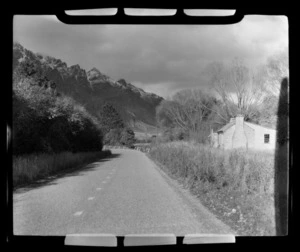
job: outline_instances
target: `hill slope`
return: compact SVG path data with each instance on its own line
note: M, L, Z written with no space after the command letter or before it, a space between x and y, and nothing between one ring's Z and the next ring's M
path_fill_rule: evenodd
M115 81L101 72L95 67L87 72L78 65L73 65L68 67L66 63L58 59L40 54L31 52L18 43L14 43L13 50L13 69L17 66L19 62L26 59L30 60L40 67L43 73L49 80L53 80L56 84L57 91L64 94L72 97L78 102L85 106L88 111L95 116L99 116L99 111L104 102L108 102L112 103L121 115L124 121L132 127L137 128L144 124L151 125L156 125L155 114L155 107L164 99L152 93L148 93L123 79Z

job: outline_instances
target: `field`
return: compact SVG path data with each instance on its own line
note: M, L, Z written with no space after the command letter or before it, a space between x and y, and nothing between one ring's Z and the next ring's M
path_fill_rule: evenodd
M275 235L274 181L274 154L267 152L255 152L239 150L231 151L226 151L199 144L188 142L172 142L153 145L149 155L169 176L179 181L184 187L189 189L193 194L199 198L201 202L223 221L233 228L241 235L253 236L262 235Z

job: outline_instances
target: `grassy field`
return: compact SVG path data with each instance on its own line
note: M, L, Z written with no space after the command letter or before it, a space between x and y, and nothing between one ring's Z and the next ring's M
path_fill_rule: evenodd
M242 150L226 151L199 144L184 142L173 142L169 143L163 143L152 146L149 155L170 176L178 181L200 199L202 203L226 223L234 229L241 235L275 235L274 185L274 154L265 152L247 152Z
M33 182L38 179L44 178L51 175L70 169L72 169L85 164L111 155L111 151L106 150L99 152L85 152L77 153L65 152L57 154L36 154L13 157L13 186L16 187Z

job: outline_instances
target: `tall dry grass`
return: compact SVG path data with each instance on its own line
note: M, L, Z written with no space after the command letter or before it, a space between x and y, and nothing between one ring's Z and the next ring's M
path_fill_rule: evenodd
M226 151L199 144L187 142L169 142L171 143L160 144L152 147L150 153L151 157L163 164L174 177L186 179L191 182L196 181L208 182L219 188L226 187L231 190L242 191L251 194L273 194L274 190L274 158L273 153L238 150Z
M273 233L275 224L273 198L274 200L274 154L270 152L260 152L240 150L222 150L191 142L171 142L153 145L149 153L151 158L159 162L164 170L172 177L180 181L192 191L203 198L207 197L211 197L210 201L216 206L222 204L228 199L230 204L238 207L241 211L241 216L247 216L252 220L245 221L245 225L248 223L250 227L245 235L272 235Z
M78 153L64 152L56 154L36 154L17 156L13 157L13 187L17 186L35 181L37 179L43 178L53 174L73 168L75 168L88 162L99 159L104 158L110 155L111 153L108 149L100 152L82 152Z

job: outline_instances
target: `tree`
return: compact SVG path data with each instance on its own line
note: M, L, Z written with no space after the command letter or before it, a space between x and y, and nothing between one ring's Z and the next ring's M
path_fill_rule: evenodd
M259 109L257 117L257 122L262 125L273 127L276 125L277 119L277 113L281 84L282 80L289 77L288 56L288 52L286 47L285 49L269 57L264 65L261 65L256 71L256 77L255 81L259 83L263 88L265 95L263 99L262 103Z
M104 141L105 144L118 145L125 145L131 147L135 141L134 133L133 130L126 126L121 117L117 111L112 104L109 103L105 103L107 104L104 104L100 112L99 111L100 122L101 128L105 136Z
M73 99L63 96L56 96L49 90L36 84L36 80L29 77L19 78L13 86L13 153L17 155L21 154L37 152L44 152L79 151L101 151L102 147L102 133L97 119L93 117L80 105L76 103Z
M136 140L135 139L135 135L132 129L131 129L127 127L121 132L120 139L120 143L123 145L130 147L132 147Z
M215 99L206 93L205 93L200 89L186 89L178 92L173 96L173 101L177 102L181 107L183 118L187 123L187 127L190 131L194 132L198 132L202 127L209 117L211 113L211 108L215 105L216 101Z
M206 72L208 75L214 91L221 102L220 106L214 110L223 124L227 123L231 117L234 117L238 114L243 114L246 120L251 120L251 118L255 117L257 112L256 108L262 103L264 96L264 89L262 83L257 81L257 75L252 71L240 60L234 59L231 65L227 66L220 62L214 62L207 67Z
M164 100L157 108L156 112L157 112L156 116L158 121L158 123L161 127L165 128L165 134L168 139L180 140L188 136L206 135L209 128L209 122L213 114L212 109L215 105L217 101L211 96L205 93L199 89L186 89L178 92L173 96L171 101Z
M164 100L157 108L157 116L158 122L161 126L172 127L177 127L186 130L195 132L200 129L203 124L204 120L208 119L208 118L211 113L211 109L217 101L213 98L199 89L186 89L178 92L173 96L171 101Z
M120 145L121 134L121 130L117 128L113 128L115 129L110 129L109 132L106 133L104 139L104 144L109 145Z
M112 129L123 129L125 126L123 121L121 117L117 111L113 106L113 105L109 103L105 103L102 107L100 113L99 111L100 124L104 135L105 135Z
M275 54L268 58L266 67L267 69L267 74L266 72L267 78L266 85L267 90L273 94L274 95L279 97L279 94L282 80L285 78L289 78L289 67L288 56L287 47L286 49L282 51Z

